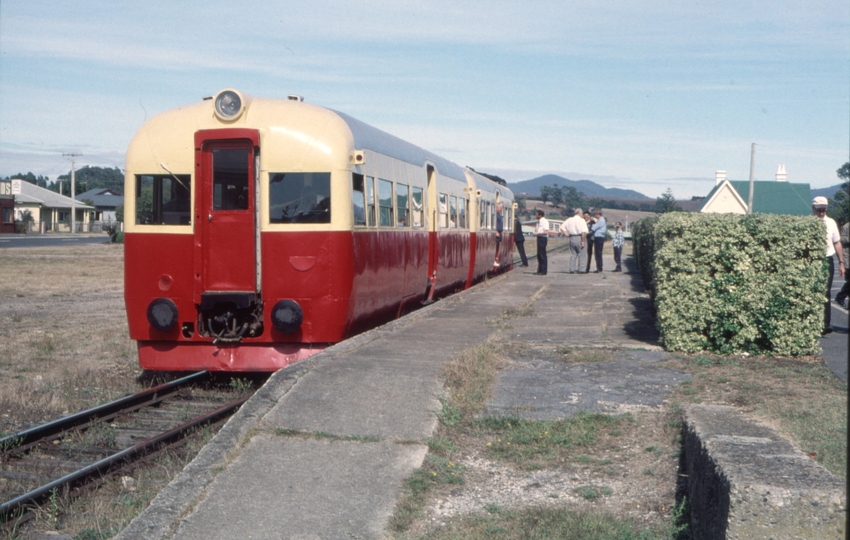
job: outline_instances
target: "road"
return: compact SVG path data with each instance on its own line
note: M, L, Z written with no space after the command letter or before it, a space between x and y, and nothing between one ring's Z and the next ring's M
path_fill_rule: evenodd
M831 293L832 303L831 324L834 332L823 337L820 342L823 350L823 359L833 372L844 382L848 382L848 347L850 343L850 335L848 335L848 320L850 316L847 309L837 304L834 299L845 282L844 278L838 275L838 268L836 267Z
M106 243L110 242L110 237L104 233L99 234L47 234L43 235L39 234L0 234L0 249L22 247L48 247L68 245L75 245L99 243Z

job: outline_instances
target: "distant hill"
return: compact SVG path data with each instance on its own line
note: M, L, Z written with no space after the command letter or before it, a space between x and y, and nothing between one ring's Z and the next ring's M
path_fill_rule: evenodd
M513 183L508 183L507 186L513 193L526 193L532 195L539 195L541 188L546 185L551 186L557 184L562 187L567 186L575 187L577 191L588 197L613 198L640 199L650 199L650 198L636 191L616 188L607 188L589 180L571 180L557 175L549 174L532 179Z
M836 184L836 185L824 188L812 189L810 191L812 198L819 196L829 197L827 198L834 199L836 192L841 189L842 184Z

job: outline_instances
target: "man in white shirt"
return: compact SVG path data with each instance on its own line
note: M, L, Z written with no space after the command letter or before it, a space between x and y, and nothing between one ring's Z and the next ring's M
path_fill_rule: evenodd
M569 274L580 272L585 267L586 261L583 260L582 254L586 253L583 249L587 240L588 228L583 216L582 208L577 208L574 215L563 222L559 229L559 231L569 237L570 258L569 267Z
M831 307L830 302L834 271L834 255L837 254L839 262L839 276L844 277L846 270L844 265L840 235L837 225L834 220L826 215L828 204L826 197L819 196L814 198L812 205L814 215L822 219L826 228L826 247L825 256L828 261L828 281L826 291L826 298L824 312L824 324L822 336L832 332L831 321Z
M536 212L537 222L534 233L537 239L537 252L538 270L534 275L547 275L548 265L548 261L546 249L548 244L549 228L548 220L544 216L544 211L538 209Z

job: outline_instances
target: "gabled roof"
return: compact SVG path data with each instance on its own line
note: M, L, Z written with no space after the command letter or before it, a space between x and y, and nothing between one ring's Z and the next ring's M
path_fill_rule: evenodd
M753 206L752 213L780 214L791 215L811 215L811 210L810 184L806 183L792 183L781 181L753 181ZM707 196L699 209L700 213L711 204L719 193L726 187L730 188L745 210L749 197L749 181L735 181L727 179L715 186Z
M124 203L124 197L113 190L109 188L95 188L80 194L76 195L76 199L80 201L85 200L90 200L97 208L116 208Z
M80 209L94 209L93 207L82 203L71 198L21 180L21 193L15 195L15 199L16 203L38 204L48 208L66 208L70 209L72 205Z

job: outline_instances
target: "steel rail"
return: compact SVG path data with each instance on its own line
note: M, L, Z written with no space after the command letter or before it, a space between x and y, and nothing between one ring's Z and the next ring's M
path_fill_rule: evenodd
M21 506L42 503L54 490L77 483L81 483L87 478L98 474L102 474L114 466L124 461L130 461L139 455L144 454L159 445L173 442L186 436L187 432L198 426L216 422L231 414L249 398L245 397L230 403L163 433L145 440L85 467L0 505L0 520L7 521Z
M166 397L186 385L199 382L209 375L205 370L167 383L162 384L129 396L77 413L59 419L0 439L0 453L4 452L24 450L42 440L47 440L73 428L87 427L95 421L108 420L125 411L132 411L145 406L149 406L160 402Z

